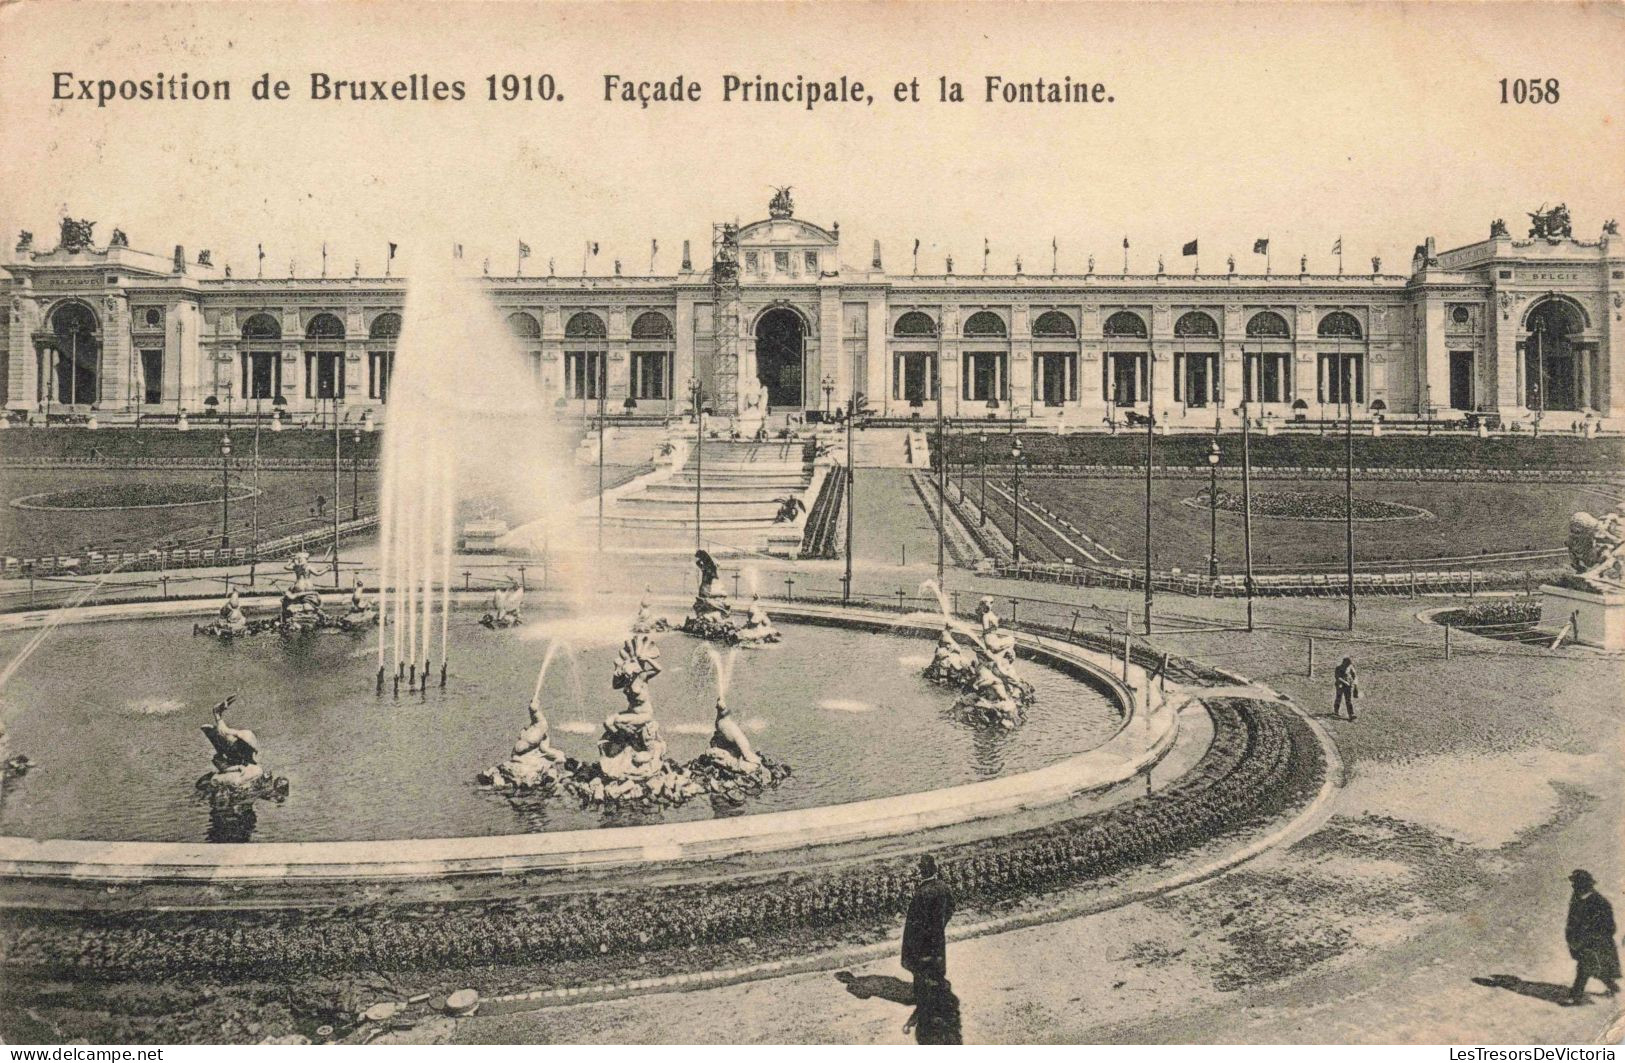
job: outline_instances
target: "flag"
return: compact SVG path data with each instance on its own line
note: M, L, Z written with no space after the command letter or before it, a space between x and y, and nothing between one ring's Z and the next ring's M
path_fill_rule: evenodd
M1125 250L1129 248L1130 246L1129 238L1126 235L1123 239L1123 243L1122 245Z
M266 257L263 248L263 243L257 244L258 252L258 257L261 262Z
M920 248L921 241L917 237L914 241L913 251L916 256Z
M1331 253L1340 255L1343 251L1341 237L1339 237L1333 245Z
M990 253L990 242L988 238L984 238L984 254Z
M1182 250L1182 256L1187 257L1198 255L1198 240L1193 240L1184 244Z
M1268 254L1269 246L1269 240L1266 238L1255 239L1253 247L1253 254Z
M589 251L591 255L596 256L599 252L599 244L596 242L589 242Z
M388 243L388 259L392 260L396 255L399 246L393 242Z
M658 253L658 239L651 239L651 257Z
M529 257L531 253L531 248L524 241L518 241L518 255L521 259Z
M1052 237L1052 252L1058 252L1058 237Z
M463 259L463 245L460 243L454 243L454 257L457 259Z

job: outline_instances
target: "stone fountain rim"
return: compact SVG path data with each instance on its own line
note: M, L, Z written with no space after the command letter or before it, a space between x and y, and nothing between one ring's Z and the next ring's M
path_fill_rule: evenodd
M1021 646L1044 661L1079 671L1122 709L1122 722L1112 736L1096 747L1034 771L940 789L809 808L668 824L450 838L248 843L228 846L187 842L98 841L0 836L0 881L61 880L131 884L167 882L282 883L345 880L420 880L497 873L606 871L640 865L686 863L881 839L1034 809L1121 784L1154 766L1178 738L1179 713L1172 697L1145 713L1133 688L1111 672L1118 660L1047 636L1012 631ZM848 626L873 626L935 635L936 617L812 603L775 602L774 614L788 620ZM195 599L83 606L61 622L78 623L214 613L217 602ZM0 616L0 631L24 629L49 622L55 609ZM1130 682L1144 685L1145 669L1130 665ZM457 593L460 605L484 599L487 594Z

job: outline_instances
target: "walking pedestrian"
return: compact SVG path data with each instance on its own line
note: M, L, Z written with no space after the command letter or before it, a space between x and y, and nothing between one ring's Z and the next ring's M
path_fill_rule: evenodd
M1345 657L1334 671L1334 718L1338 717L1341 708L1346 703L1348 711L1348 717L1351 722L1356 718L1355 703L1359 695L1359 691L1355 667L1351 657Z
M934 857L928 854L921 856L919 863L920 880L909 905L902 940L901 965L914 976L916 1003L930 996L935 988L947 988L946 961L946 926L953 913L954 903L950 890L940 878Z
M1584 1003L1585 989L1590 979L1595 978L1602 982L1609 997L1619 993L1617 981L1621 974L1619 954L1614 938L1616 927L1611 904L1596 891L1594 877L1586 870L1574 870L1570 876L1572 891L1565 932L1566 942L1571 956L1576 962L1576 976L1570 991L1569 1006Z

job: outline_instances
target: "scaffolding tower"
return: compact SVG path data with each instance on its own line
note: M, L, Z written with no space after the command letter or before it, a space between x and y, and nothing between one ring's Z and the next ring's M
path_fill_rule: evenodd
M718 413L731 416L738 412L737 382L739 373L739 328L741 291L739 273L738 223L714 223L711 277L716 317L715 322L716 357L714 363L713 384L714 408Z

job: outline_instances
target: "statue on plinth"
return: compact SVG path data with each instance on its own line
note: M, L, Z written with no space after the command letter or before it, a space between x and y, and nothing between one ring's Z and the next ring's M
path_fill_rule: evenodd
M737 639L736 628L728 622L730 607L725 595L715 588L720 569L706 550L695 550L695 562L700 574L700 585L693 603L692 614L684 620L681 629L686 633L707 639L731 643Z
M570 771L576 766L572 760L551 744L548 723L541 709L539 698L532 698L527 707L530 722L514 742L510 758L504 763L487 769L478 776L479 783L493 788L516 792L551 792L558 787L562 774Z
M651 596L651 588L646 586L635 618L631 630L633 634L647 634L657 632L663 632L669 630L670 624L665 618L655 616L652 611Z
M289 788L287 780L273 776L259 763L260 746L254 732L245 728L233 728L226 723L225 715L237 698L232 694L212 708L213 722L201 728L215 752L212 762L213 770L199 778L195 787L216 803L263 797L280 801L286 798Z
M736 629L736 642L742 645L756 645L779 642L782 636L772 623L761 603L759 595L753 595L745 623Z
M724 698L718 697L715 708L716 714L713 733L707 749L688 766L687 770L707 791L735 805L741 804L748 798L777 785L791 774L790 768L756 752L743 730L731 715Z
M1571 519L1567 544L1571 560L1579 578L1600 591L1617 592L1625 588L1625 512L1617 511L1599 517L1583 512L1575 513Z
M524 596L524 589L516 579L510 576L505 586L501 587L494 591L488 612L482 616L480 623L489 628L505 628L519 625L523 623L521 608Z

